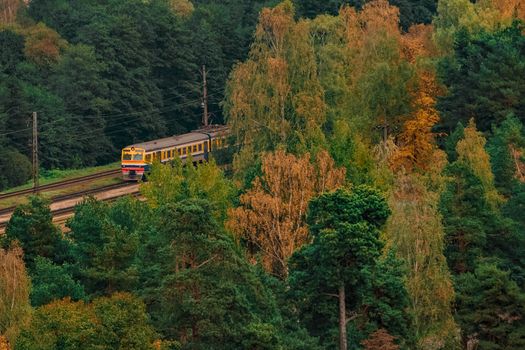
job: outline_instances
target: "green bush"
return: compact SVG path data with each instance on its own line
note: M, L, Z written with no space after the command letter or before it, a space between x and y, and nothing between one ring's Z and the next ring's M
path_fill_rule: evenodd
M8 149L0 152L0 190L20 185L26 183L31 178L32 172L32 165L29 159L24 155L13 149Z

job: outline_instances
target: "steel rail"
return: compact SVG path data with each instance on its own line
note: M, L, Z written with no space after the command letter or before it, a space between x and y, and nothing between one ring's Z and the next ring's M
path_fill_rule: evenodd
M44 185L38 187L38 192L47 191L54 189L58 189L64 187L75 184L92 181L93 180L111 176L112 175L116 175L120 173L121 169L113 169L105 171L76 178L66 180L52 183ZM0 200L34 193L36 189L32 188L22 190L18 191L0 194Z

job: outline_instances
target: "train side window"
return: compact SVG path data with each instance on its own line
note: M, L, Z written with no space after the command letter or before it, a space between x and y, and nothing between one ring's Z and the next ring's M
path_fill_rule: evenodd
M178 149L177 150L179 157L182 153L181 149L180 148Z
M183 155L186 155L187 151L187 148L185 147L181 150L183 150Z
M198 145L198 151L202 151L202 143L201 143L199 144Z
M146 154L145 159L146 162L151 162L151 157L152 155L150 154Z

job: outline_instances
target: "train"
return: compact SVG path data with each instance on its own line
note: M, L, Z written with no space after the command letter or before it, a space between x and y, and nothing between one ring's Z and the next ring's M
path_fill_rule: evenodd
M167 163L178 157L184 164L191 155L191 160L195 163L208 161L211 154L214 150L226 147L226 139L229 133L228 127L220 125L212 125L183 134L150 141L129 145L122 149L121 158L121 163L122 177L124 181L134 181L145 180L152 164L157 161L161 163Z

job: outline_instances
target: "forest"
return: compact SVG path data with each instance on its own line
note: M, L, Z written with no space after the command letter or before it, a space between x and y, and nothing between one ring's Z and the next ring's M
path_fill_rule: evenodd
M31 175L31 112L38 111L41 167L45 170L79 168L115 162L122 146L194 130L202 121L201 66L208 70L209 110L213 123L229 125L232 162L226 169L214 161L194 167L175 161L170 166L154 164L147 182L140 183L141 200L130 196L110 203L87 198L77 206L65 233L53 223L49 201L36 195L17 208L0 240L0 350L154 349L343 350L525 350L525 0L64 0L2 0L0 8L0 190L26 183Z

